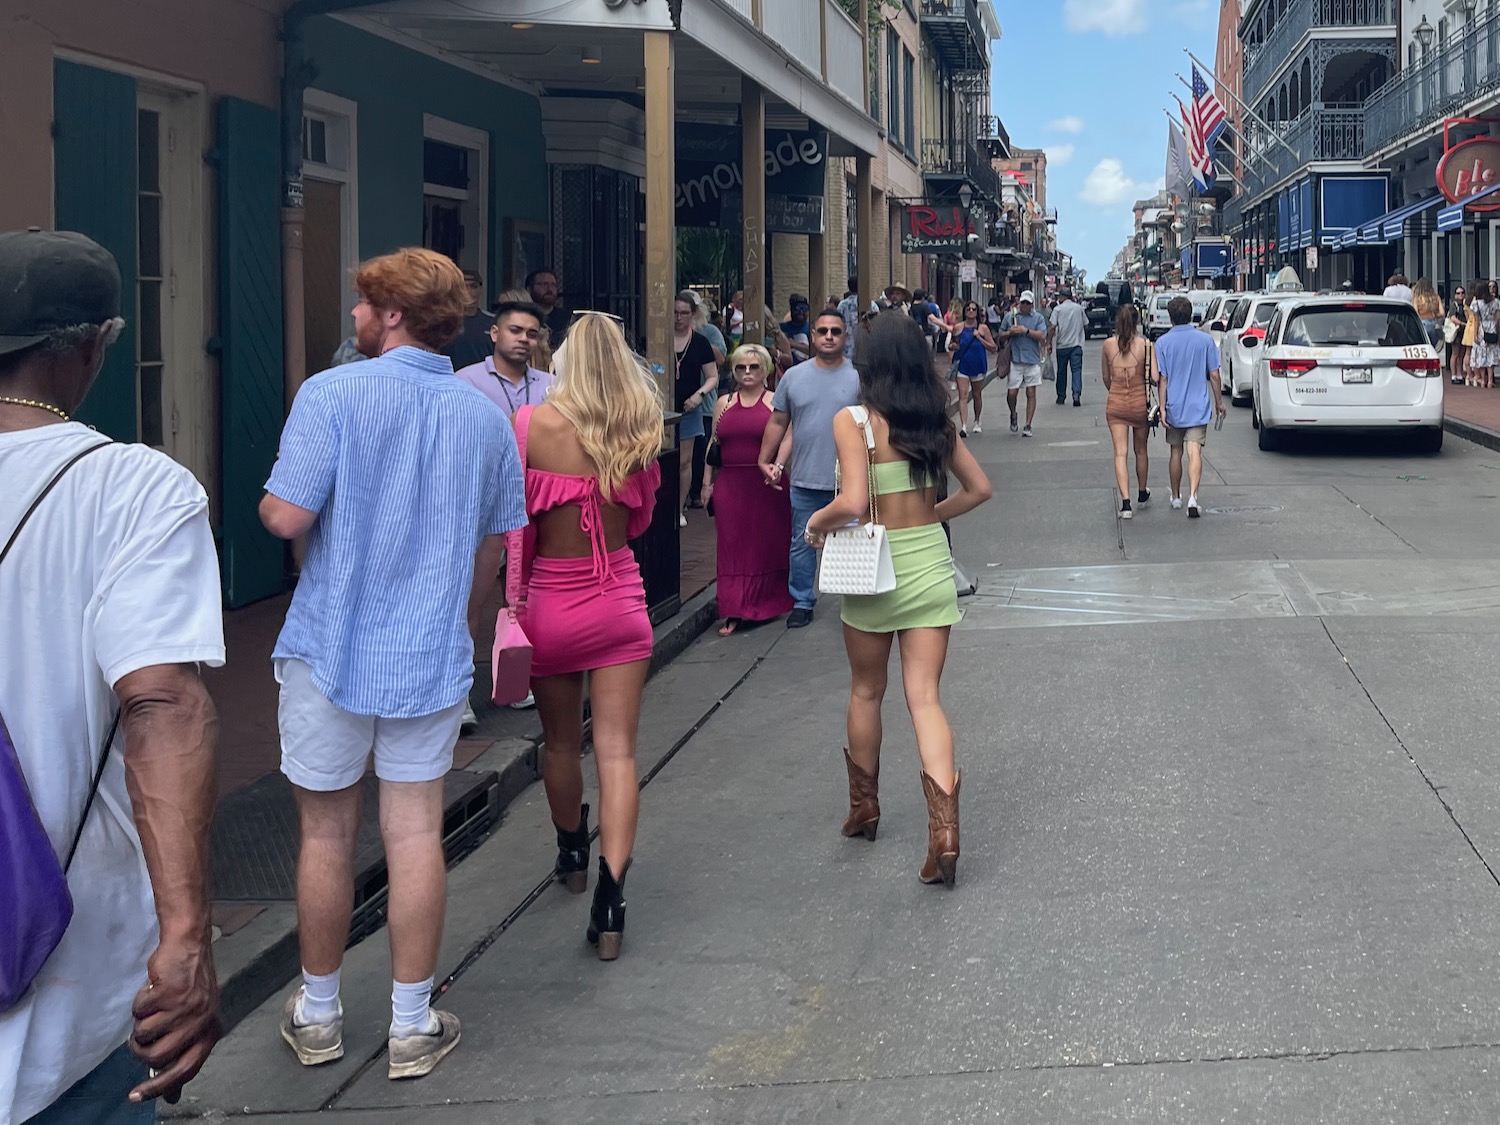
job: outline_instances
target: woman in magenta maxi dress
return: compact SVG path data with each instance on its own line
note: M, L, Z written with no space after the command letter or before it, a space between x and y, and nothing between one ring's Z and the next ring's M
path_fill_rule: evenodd
M726 619L719 631L722 636L732 635L742 621L765 622L789 612L794 606L788 589L791 518L789 495L783 488L769 486L758 465L761 443L772 412L767 380L773 368L770 355L762 346L751 344L736 349L730 360L736 389L720 398L713 417L720 465L706 467L703 498L706 507L711 501L717 536L717 592L719 612ZM777 462L786 463L788 449L782 448Z

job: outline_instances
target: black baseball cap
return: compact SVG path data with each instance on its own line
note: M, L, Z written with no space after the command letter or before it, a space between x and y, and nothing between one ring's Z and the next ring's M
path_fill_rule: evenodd
M35 229L0 233L0 356L35 346L56 330L84 324L101 325L121 315L121 276L113 255L98 243L77 232L52 232Z

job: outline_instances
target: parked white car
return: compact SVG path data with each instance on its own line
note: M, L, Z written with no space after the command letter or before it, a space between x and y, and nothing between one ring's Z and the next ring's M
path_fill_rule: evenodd
M1443 441L1444 385L1442 364L1410 302L1377 297L1307 296L1279 297L1264 338L1247 344L1254 357L1252 418L1262 450L1276 450L1284 434L1292 430L1387 430L1412 432L1419 451L1439 452Z
M1229 324L1240 304L1249 299L1245 294L1229 292L1221 294L1207 312L1204 327L1216 344L1222 351L1226 337L1226 332Z
M1221 347L1221 389L1230 395L1232 403L1237 406L1249 405L1251 401L1253 369L1256 357L1249 342L1252 338L1259 345L1280 301L1299 295L1295 293L1250 294L1236 309L1223 336Z
M1168 308L1169 301L1179 296L1187 296L1186 292L1172 291L1162 291L1156 293L1150 298L1145 319L1145 329L1148 340L1156 341L1172 327Z

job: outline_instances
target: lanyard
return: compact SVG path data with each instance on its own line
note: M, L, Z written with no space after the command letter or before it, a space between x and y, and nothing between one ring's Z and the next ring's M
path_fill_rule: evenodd
M529 366L523 380L523 389L520 404L513 399L509 381L496 370L492 372L501 388L509 409L509 413L514 414L520 405L530 405L529 397L532 379Z

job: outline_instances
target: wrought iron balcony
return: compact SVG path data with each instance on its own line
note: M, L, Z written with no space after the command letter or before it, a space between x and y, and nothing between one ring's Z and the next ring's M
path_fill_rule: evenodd
M999 200L999 178L988 158L973 141L962 140L923 140L922 169L925 176L934 179L966 179L977 192L992 200Z
M1279 0L1266 0L1246 13L1241 23L1243 47L1243 87L1247 101L1254 105L1262 97L1274 74L1289 57L1305 33L1322 29L1360 29L1368 34L1374 29L1386 29L1394 38L1397 0L1293 0L1273 19L1271 13L1279 4Z
M996 115L983 115L980 120L980 138L981 145L988 148L991 156L995 158L1008 158L1011 153L1011 142L1007 131L1000 117Z
M975 0L920 0L921 25L932 44L939 63L949 70L957 72L989 70L989 46Z
M1478 97L1500 87L1500 11L1494 9L1431 52L1422 62L1405 70L1370 97L1366 104L1365 145L1371 154L1398 138L1416 131L1431 133L1440 120Z
M1257 126L1249 130L1249 142L1259 153L1259 157L1247 155L1242 165L1244 187L1251 197L1293 175L1313 161L1359 161L1365 152L1365 109L1361 106L1315 104L1292 121L1277 129L1273 137Z

